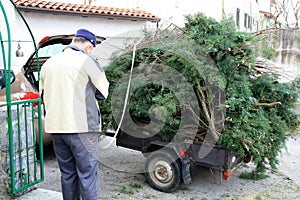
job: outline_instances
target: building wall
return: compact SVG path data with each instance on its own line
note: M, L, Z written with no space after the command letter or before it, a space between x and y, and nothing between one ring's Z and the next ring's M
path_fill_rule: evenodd
M269 22L264 19L260 20L259 10L270 10L269 1L265 0L196 0L165 0L161 1L155 0L150 1L148 0L96 0L93 4L102 6L130 8L145 10L154 14L162 19L160 25L167 24L171 22L179 26L184 26L185 20L184 15L202 12L208 16L214 18L219 21L223 18L232 16L235 21L238 30L254 32L268 27ZM70 34L75 32L79 28L87 28L93 31L98 35L105 37L112 37L131 30L147 28L153 28L157 25L151 22L109 19L92 17L74 16L58 15L42 13L22 12L27 21L37 42L47 35L64 34ZM18 45L18 41L21 40L21 46L26 55L21 58L12 58L13 66L23 64L33 50L34 50L29 33L18 15L8 1L3 1L9 16L10 25L12 30L19 30L12 32L12 51L14 55ZM49 0L52 1L58 1L72 3L83 3L85 0ZM5 29L4 19L0 15L0 26L1 30ZM1 31L5 39L6 31ZM0 66L4 65L0 63Z
M1 3L3 4L8 20L8 25L10 29L12 43L11 44L11 52L12 56L11 63L13 66L18 65L22 63L22 59L16 58L15 53L17 49L19 39L20 40L21 40L28 45L30 40L30 35L28 31L25 31L26 27L19 15L16 12L14 8L11 4L10 1L2 1ZM2 52L2 48L0 48L0 54L5 56L7 60L8 56L8 37L7 24L3 14L0 10L0 31L3 41L3 45L5 49L5 52ZM0 68L4 67L2 56L0 59ZM14 31L17 30L19 31Z
M238 29L242 31L257 31L259 20L259 8L260 2L264 2L264 5L266 0L199 0L155 0L150 1L148 0L121 0L123 1L115 0L98 0L92 4L96 5L115 7L123 7L128 8L141 9L152 13L158 16L162 19L161 23L167 23L171 22L179 26L184 26L185 19L184 16L188 14L193 14L199 12L203 12L206 16L214 18L219 21L224 17L228 17L232 16L236 21L237 17L237 9L241 10L240 11L240 21L237 25ZM82 0L60 0L66 2L81 3L85 2ZM246 24L244 21L246 15Z
M117 36L132 30L141 30L147 28L152 28L156 27L156 23L144 21L137 21L118 19L98 18L100 17L87 16L63 15L47 13L27 12L22 12L32 32L36 42L37 43L46 36L65 34L74 34L78 28L85 28L90 30L97 35L108 38ZM25 63L28 58L34 51L34 46L29 32L18 14L11 4L7 1L4 2L5 9L9 18L9 24L11 31L12 48L11 55L11 65L18 67ZM7 32L4 18L0 14L0 28L2 36L7 41ZM25 56L17 58L15 54L19 41ZM0 58L0 66L3 66L3 60ZM8 54L7 46L6 48L6 54ZM2 55L1 49L0 52Z
M271 10L271 4L269 0L260 0L259 3L260 15L259 30L262 30L267 29L271 27L271 22L272 22L270 18Z
M151 23L149 25L144 21L133 21L127 20L109 19L93 17L81 16L59 15L25 12L23 13L35 35L35 37L38 41L47 35L64 34L71 34L75 33L77 29L81 28L85 28L90 30L97 35L104 37L112 37L122 33L136 29L142 29L146 27L151 27L151 24L156 25Z
M91 31L96 35L104 37L108 40L109 38L122 37L122 40L126 40L125 36L130 37L125 33L137 30L142 30L146 28L150 29L156 27L156 23L141 21L136 21L116 19L109 19L93 17L71 16L55 15L51 14L31 13L24 13L24 17L25 16L35 36L36 41L38 42L44 37L48 35L73 34L80 28L85 28ZM29 52L33 52L32 48ZM111 55L107 55L106 60L109 56Z
M254 32L259 30L259 16L260 18L259 11L259 6L257 1L255 0L249 0L247 1L242 1L244 2L239 4L237 3L235 4L239 6L240 7L236 7L235 10L240 9L240 22L238 28L242 31ZM236 3L239 0L235 0Z
M237 18L237 10L240 9L239 23L236 24L238 29L242 31L256 31L259 18L259 6L256 0L208 0L210 1L202 0L197 1L193 0L179 0L175 1L169 0L159 7L155 6L162 4L157 1L157 4L152 4L148 1L144 1L140 0L142 9L153 13L157 15L165 20L170 20L179 26L183 26L185 21L184 15L200 12L204 13L206 16L214 18L218 21L222 20L224 18L232 17L236 22ZM247 14L247 22L245 26L244 23L245 14ZM169 16L164 16L167 12ZM250 21L248 24L248 19Z

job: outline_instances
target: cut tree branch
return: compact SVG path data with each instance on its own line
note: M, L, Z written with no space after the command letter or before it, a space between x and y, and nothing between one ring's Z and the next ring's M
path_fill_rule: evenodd
M271 103L260 103L256 104L256 107L262 106L273 107L277 105L282 105L282 103L280 102L275 102Z

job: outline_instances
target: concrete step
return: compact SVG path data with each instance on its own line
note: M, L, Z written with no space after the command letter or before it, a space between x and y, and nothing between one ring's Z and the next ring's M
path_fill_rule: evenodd
M40 188L35 189L15 199L18 200L45 200L49 199L54 200L63 200L61 192L53 191Z

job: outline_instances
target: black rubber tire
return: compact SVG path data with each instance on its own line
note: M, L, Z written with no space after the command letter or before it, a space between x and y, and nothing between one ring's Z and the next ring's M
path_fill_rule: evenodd
M179 186L181 182L180 164L179 164L178 160L171 155L171 154L166 151L155 151L150 154L147 158L145 166L145 175L148 182L151 187L155 189L160 191L169 193L175 191Z

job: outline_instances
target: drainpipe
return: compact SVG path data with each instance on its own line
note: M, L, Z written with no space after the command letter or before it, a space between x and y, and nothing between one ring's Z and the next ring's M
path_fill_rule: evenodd
M226 0L222 0L222 11L221 11L222 13L221 17L222 15L222 20L223 20L225 16L224 5L224 1Z
M252 31L253 19L252 6L252 0L250 0L250 31Z

